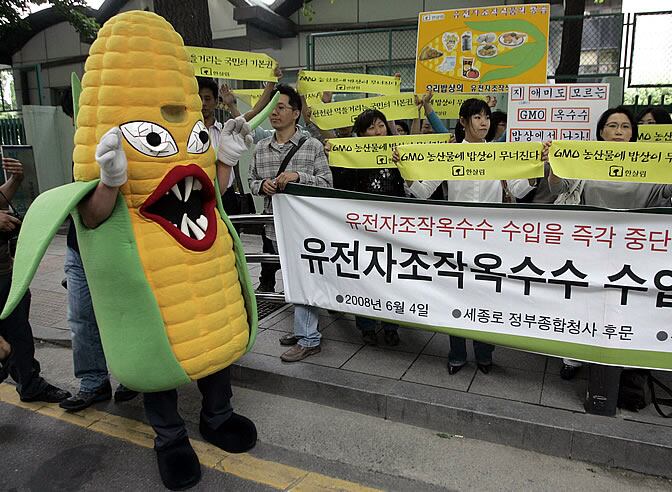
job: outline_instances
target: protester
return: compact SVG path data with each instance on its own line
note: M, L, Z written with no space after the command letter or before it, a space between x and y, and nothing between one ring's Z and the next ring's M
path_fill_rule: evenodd
M661 107L648 107L641 111L637 119L639 125L656 124L672 124L672 118L668 112Z
M507 122L507 114L504 112L498 110L491 113L490 128L486 137L486 141L491 142L500 142L505 141L506 136Z
M16 383L16 388L21 401L55 403L60 402L71 396L70 393L48 383L40 375L40 364L35 358L35 350L32 331L29 318L31 295L29 290L11 314L5 319L0 321L0 383L9 375ZM21 221L12 210L11 201L23 179L23 167L20 161L3 157L2 163L7 179L0 187L0 226L0 305L4 306L8 298L11 285L13 260L10 250L10 240L16 237Z
M249 185L252 193L264 197L264 213L273 214L272 196L283 191L288 183L293 182L321 187L332 187L332 178L322 144L315 138L303 136L297 125L302 111L301 99L294 89L280 83L275 89L281 94L278 103L270 116L270 122L275 131L274 135L259 142L256 147L249 174ZM311 355L319 353L321 335L318 330L319 308L296 304L294 308L294 334L281 337L280 344L293 346L280 356L284 362L294 362L302 360ZM266 228L266 235L273 243L273 247L277 251L276 235L273 225L269 224Z
M408 125L405 121L401 120L395 122L396 126L397 134L402 135L408 135L410 134L410 130Z
M397 168L373 169L355 169L333 168L334 188L358 192L401 197L405 197L404 181ZM359 137L386 136L390 135L390 126L384 114L378 110L368 109L361 113L354 122L353 131ZM355 316L356 327L361 331L363 340L365 344L374 346L378 343L376 331L376 320L359 316ZM387 345L394 346L399 345L398 325L383 321L384 340Z
M580 204L605 208L626 209L634 209L661 206L669 206L672 195L672 185L587 180L583 181L559 178L551 171L549 178L550 192L558 194L577 193ZM620 106L608 110L602 114L597 124L597 141L636 142L638 137L638 125L631 113L627 108ZM568 380L573 378L582 363L568 359L564 359L560 374L562 378Z
M503 191L502 182L493 180L489 181L478 181L462 180L460 181L445 181L446 195L448 201L454 201L484 203L501 203L503 199ZM468 99L461 105L459 113L459 122L464 129L465 133L463 144L475 143L483 143L490 127L491 109L484 100L475 99ZM448 358L448 370L451 375L456 374L467 362L466 342L464 338L450 335L450 350ZM495 346L474 340L474 350L478 369L485 374L489 373L492 366L492 354ZM444 181L416 181L408 183L411 194L418 198L424 199L430 196ZM447 129L433 110L431 104L432 92L425 94L421 101L428 119L437 133L447 133ZM508 180L507 184L509 188L516 197L526 195L532 188L528 180Z
M70 219L66 242L66 256L64 266L68 301L67 316L68 326L72 334L72 351L75 377L80 380L79 392L61 402L59 407L72 412L81 411L95 403L112 399L112 392L107 365L101 341L87 280L81 258L74 223ZM118 403L131 400L139 394L119 384L114 393L114 400ZM74 119L72 93L69 89L63 96L61 106L65 114Z

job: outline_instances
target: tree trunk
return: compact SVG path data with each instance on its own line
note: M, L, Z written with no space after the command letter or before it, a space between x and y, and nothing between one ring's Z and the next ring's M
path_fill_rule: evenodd
M212 47L213 43L210 22L208 4L207 0L154 0L154 12L166 19L183 38L185 45L190 46Z
M581 52L582 38L585 6L586 0L565 0L564 16L582 16L580 17L565 19L563 25L560 60L556 72L555 82L576 83L579 71Z

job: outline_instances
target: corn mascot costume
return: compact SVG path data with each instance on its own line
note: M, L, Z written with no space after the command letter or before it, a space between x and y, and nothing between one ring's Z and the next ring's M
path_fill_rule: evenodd
M231 411L228 367L253 345L257 325L256 305L240 240L223 210L216 178L215 152L230 165L251 142L250 129L267 116L278 97L249 125L241 118L227 122L222 133L219 149L213 149L202 117L197 82L180 36L162 17L149 12L133 11L114 16L101 28L87 60L79 99L73 161L75 182L40 195L26 215L19 238L12 288L1 317L9 315L25 292L53 235L70 212L73 217L105 354L111 373L125 386L145 393L145 411L157 434L155 446L161 478L168 489L188 489L200 480L200 466L177 410L177 386L196 380L203 395L200 431L206 440L230 452L244 452L256 443L256 428L251 421ZM99 197L113 195L106 215L90 229L84 223L77 205L96 207Z

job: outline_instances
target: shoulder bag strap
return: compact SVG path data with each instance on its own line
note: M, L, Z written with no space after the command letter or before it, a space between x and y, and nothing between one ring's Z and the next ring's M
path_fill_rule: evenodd
M276 174L276 177L283 173L291 160L296 153L306 141L307 137L303 136L299 141L298 144L291 149L287 154L281 164Z

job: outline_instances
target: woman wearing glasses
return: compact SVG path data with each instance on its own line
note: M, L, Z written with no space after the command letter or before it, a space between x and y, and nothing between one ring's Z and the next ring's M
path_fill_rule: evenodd
M578 184L580 192L580 204L615 209L634 209L661 206L670 206L670 198L672 194L672 185L642 183L586 180L581 182L575 180L559 178L551 172L549 179L550 191L555 194L565 193L574 189ZM620 106L608 110L602 114L597 125L597 141L636 142L638 135L638 125L633 116L628 109ZM563 366L560 374L562 378L568 380L573 378L582 363L567 359L563 359Z

